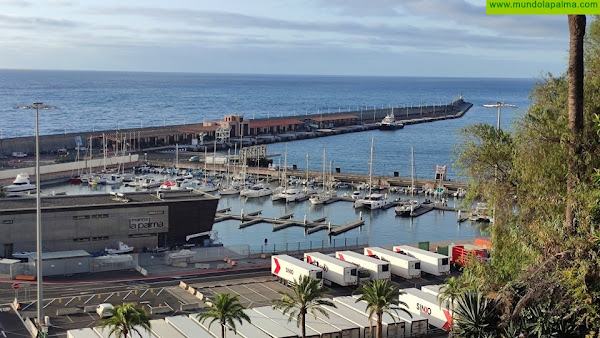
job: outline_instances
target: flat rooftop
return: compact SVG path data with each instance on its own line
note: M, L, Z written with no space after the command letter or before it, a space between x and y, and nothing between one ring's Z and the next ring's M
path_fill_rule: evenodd
M190 190L188 191L170 191L160 192L160 197L157 192L143 192L100 194L78 195L50 196L42 196L41 199L42 208L54 208L111 205L124 205L140 203L144 204L191 200L208 200L217 199L217 197L208 194L198 193ZM27 210L36 208L36 202L35 195L32 197L8 198L0 199L0 212L11 210Z

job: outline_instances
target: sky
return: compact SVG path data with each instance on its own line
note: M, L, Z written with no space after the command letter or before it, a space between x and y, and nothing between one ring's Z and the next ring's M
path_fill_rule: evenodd
M483 77L530 78L548 73L561 74L565 71L569 44L567 16L489 16L485 14L485 0L169 0L122 1L106 0L0 0L0 69L38 69L270 74L398 76Z

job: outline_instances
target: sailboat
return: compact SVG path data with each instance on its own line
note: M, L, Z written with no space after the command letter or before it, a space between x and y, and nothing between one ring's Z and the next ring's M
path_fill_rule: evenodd
M415 185L415 180L414 175L415 177L414 166L414 147L411 146L411 185L410 189L411 195L411 199L406 203L404 203L395 207L395 211L396 215L405 217L409 217L413 215L414 211L421 208L421 204L418 200L414 199Z
M332 199L333 196L335 196L335 192L331 190L331 184L329 184L327 179L326 172L327 165L326 164L326 151L324 148L323 153L323 189L320 193L314 194L309 198L310 202L314 205L323 204Z
M384 208L388 203L386 196L382 194L376 193L372 193L372 179L373 161L374 141L374 137L372 137L371 148L370 160L369 165L369 186L368 184L369 193L364 197L359 199L354 202L354 208L362 208L364 207L372 210Z
M229 160L230 158L230 150L228 150L227 162L226 179L227 184L218 191L222 195L232 195L239 194L240 190L235 186L231 183L230 166Z
M286 202L292 202L296 201L305 197L305 194L298 189L294 188L289 188L287 182L287 146L286 144L285 152L284 165L283 184L282 188L279 192L275 193L271 196L272 201L280 201L282 200Z

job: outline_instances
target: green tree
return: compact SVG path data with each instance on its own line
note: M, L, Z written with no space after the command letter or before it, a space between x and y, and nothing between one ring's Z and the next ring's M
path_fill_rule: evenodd
M449 303L452 316L454 316L454 312L455 300L465 291L465 287L461 281L455 277L451 277L446 279L444 284L439 288L438 301L439 299L440 304Z
M147 313L143 308L138 308L133 304L128 303L121 305L116 305L113 309L107 310L112 316L106 319L104 319L100 325L101 328L110 327L109 336L110 337L114 334L116 338L125 338L132 337L130 333L135 332L141 336L140 331L135 327L140 327L149 332L151 327Z
M297 324L302 330L302 337L306 336L305 316L309 312L317 319L317 311L329 319L329 315L323 306L336 307L330 300L324 299L324 291L319 285L319 281L309 276L303 276L293 285L293 295L279 290L281 298L272 301L274 309L278 309L282 310L284 314L288 315L290 322L295 316Z
M221 337L225 338L226 329L226 325L230 326L233 330L235 334L236 330L236 320L241 325L244 320L250 323L250 319L246 313L243 312L244 308L239 301L238 296L234 296L229 293L221 293L216 295L214 301L209 301L208 311L199 313L196 318L202 323L208 319L212 319L209 324L209 328L217 320L221 327Z
M407 313L412 319L412 314L407 310L409 305L399 300L399 296L404 293L394 286L390 284L387 279L376 279L365 285L358 288L355 292L361 294L356 302L363 301L363 300L367 302L368 315L370 320L376 315L377 326L376 327L377 338L382 338L382 317L385 312L389 314L393 311L395 314L399 310Z
M495 308L494 301L486 298L478 291L469 290L464 293L459 295L457 299L456 315L453 319L455 332L457 336L470 338L489 337L494 337L498 335L496 333L498 318Z

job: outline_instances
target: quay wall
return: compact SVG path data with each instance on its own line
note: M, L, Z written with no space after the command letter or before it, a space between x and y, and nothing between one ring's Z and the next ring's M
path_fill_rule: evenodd
M46 135L40 135L40 152L44 154L61 148L74 149L76 145L76 139L80 137L82 146L89 147L89 138L93 140L93 149L102 149L101 140L105 135L109 150L117 151L121 148L120 144L127 143L130 151L138 151L157 146L181 144L190 144L193 138L197 138L197 134L203 131L208 131L207 139L214 139L216 126L211 129L206 125L218 125L220 121L214 121L203 124L172 125L168 126L136 128L87 132L80 132ZM429 122L429 117L448 118L460 117L473 105L460 99L449 104L443 105L413 106L389 108L359 109L355 111L335 112L321 112L316 114L292 115L288 114L277 117L257 119L245 119L245 123L270 121L274 123L292 118L298 120L311 121L321 127L328 128L335 124L337 117L352 115L355 124L361 125L379 122L389 113L393 110L398 121L407 124L422 122ZM35 150L35 136L0 139L0 155L11 156L12 152L22 152L33 154ZM236 130L233 130L231 137L236 137Z

